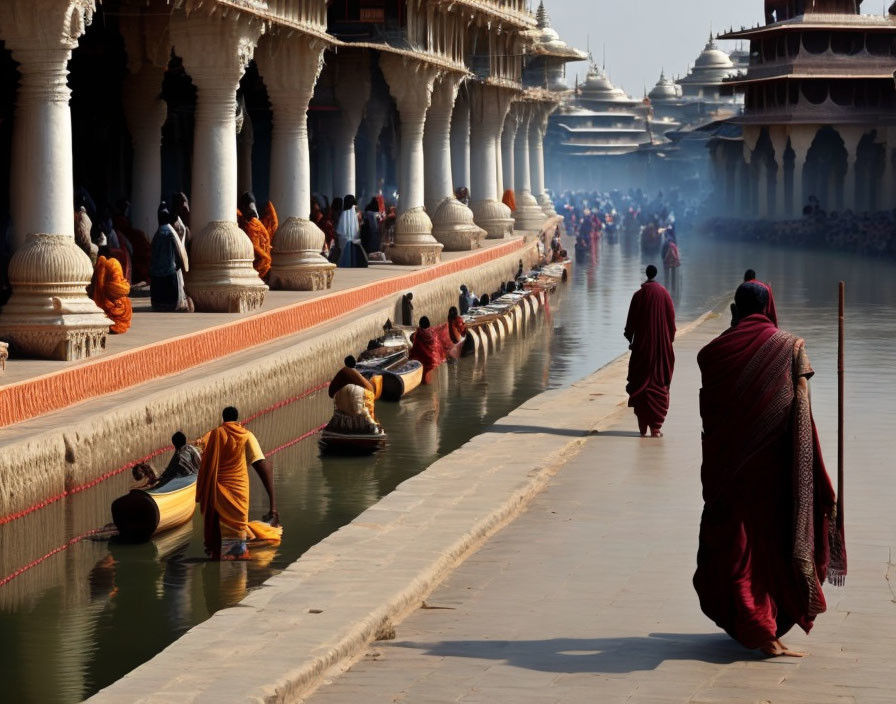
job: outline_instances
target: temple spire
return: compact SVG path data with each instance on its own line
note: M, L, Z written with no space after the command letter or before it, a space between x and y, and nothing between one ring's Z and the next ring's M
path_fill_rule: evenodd
M544 6L543 0L541 0L537 9L536 14L537 27L540 29L551 27L551 23L550 18Z

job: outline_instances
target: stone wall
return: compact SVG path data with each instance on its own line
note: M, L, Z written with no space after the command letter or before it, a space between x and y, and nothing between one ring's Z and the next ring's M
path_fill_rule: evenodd
M222 407L236 404L244 418L328 381L341 365L344 356L365 349L368 341L380 335L385 320L401 321L400 294L376 301L355 313L322 324L317 328L287 340L260 346L184 374L184 383L171 389L159 390L145 385L105 398L110 402L97 404L71 424L69 412L56 428L4 445L0 454L0 524L19 512L38 511L40 504L74 494L98 484L111 501L127 485L121 470L135 461L150 457L167 447L172 431L180 428L190 437L200 436L219 422ZM536 258L534 240L522 249L491 262L423 284L414 290L415 318L426 314L435 325L445 321L449 307L457 304L460 284L467 284L473 292L490 292L515 275L520 258L528 268ZM92 529L93 511L85 511L71 518L74 531ZM103 481L114 476L122 477L113 483Z

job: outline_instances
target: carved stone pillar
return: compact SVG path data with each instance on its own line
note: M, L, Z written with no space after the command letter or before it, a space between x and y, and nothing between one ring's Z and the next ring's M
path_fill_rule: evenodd
M470 106L467 89L461 88L455 103L451 124L451 135L452 185L454 189L462 186L469 189L471 185L470 168Z
M0 338L11 343L14 354L62 360L76 360L103 351L110 322L84 291L92 276L91 261L74 242L72 138L66 67L80 36L93 17L94 0L4 0L0 5L0 35L17 63L20 77L14 121L11 169L11 203L16 251L8 266L12 295L0 314Z
M520 124L522 104L516 102L511 104L504 122L501 138L501 156L502 188L499 192L503 201L503 191L510 190L515 191L515 144Z
M847 167L843 184L843 209L857 210L856 189L856 166L858 146L864 134L864 129L856 127L839 127L838 132L843 140L847 154L846 161Z
M533 108L533 114L529 126L529 152L532 193L545 215L549 217L557 215L552 200L546 192L544 154L544 141L547 129L549 115L557 108L556 103L536 103Z
M123 106L133 150L130 218L133 226L151 238L157 228L157 210L161 199L161 154L162 128L167 117L167 103L161 98L162 83L169 56L168 19L167 15L145 12L137 19L120 22L120 31L124 38L129 73L123 85ZM137 7L130 4L131 12Z
M769 133L774 151L773 159L776 167L775 184L775 203L773 212L776 217L785 218L790 213L790 208L786 201L785 164L785 154L788 144L788 133L784 127L770 127Z
M426 114L424 137L425 165L425 205L433 223L433 237L444 246L446 251L463 251L477 248L485 234L474 222L472 211L453 196L450 137L452 112L462 76L446 73L437 83L434 89L431 104Z
M531 188L529 142L529 127L533 117L533 107L531 103L520 103L520 119L515 146L515 170L516 202L517 208L514 214L516 229L527 231L540 231L546 219L545 214L532 194Z
M894 168L893 157L894 135L895 130L891 128L882 129L883 134L879 137L879 142L882 146L884 159L882 179L877 204L878 209L892 209L896 200L896 183L894 183Z
M263 29L262 25L250 17L235 12L210 14L216 6L210 6L208 15L198 9L188 16L178 12L172 15L170 31L174 50L183 60L185 68L197 89L191 195L194 230L189 273L186 280L187 291L199 311L244 312L258 308L263 302L268 287L259 279L253 265L252 243L236 223L237 196L236 93L239 83Z
M355 141L364 111L370 95L371 83L369 59L369 52L339 56L335 74L334 92L341 109L338 119L334 121L333 129L331 133L334 151L334 196L343 197L348 194L356 195L356 172Z
M272 288L292 290L319 290L329 288L332 284L335 267L320 254L324 244L324 233L309 220L311 192L307 111L322 65L325 44L316 40L281 35L270 39L257 50L255 59L266 85L273 112L271 159L270 197L281 219L272 244L272 264L268 283Z
M804 184L804 172L808 154L818 129L816 126L797 126L792 129L790 136L791 147L794 152L794 164L791 209L790 214L797 217L801 215L807 201Z
M251 192L253 188L253 167L254 129L252 120L243 101L240 106L241 113L238 118L237 149L237 193Z
M499 201L497 173L497 141L513 96L509 91L496 87L474 82L471 86L471 196L475 222L488 233L489 239L500 239L511 235L513 230L513 220L509 208Z
M400 169L399 173L400 213L395 226L395 244L387 250L389 257L398 264L415 265L429 265L438 263L443 246L432 237L433 224L424 207L424 162L423 139L426 114L431 102L434 85L439 73L436 68L405 56L385 53L380 56L380 66L397 105L401 123Z
M384 97L372 93L366 109L364 129L367 137L367 154L364 190L367 200L379 194L380 188L378 165L379 139L385 125L389 107Z

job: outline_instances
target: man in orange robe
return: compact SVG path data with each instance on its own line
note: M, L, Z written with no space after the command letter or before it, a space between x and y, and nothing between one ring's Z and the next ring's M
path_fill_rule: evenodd
M238 423L239 414L235 407L224 408L222 425L209 432L201 441L204 449L197 482L197 498L204 521L205 550L213 560L228 559L246 559L250 558L246 540L258 537L254 528L266 524L249 523L249 484L248 465L252 466L260 478L269 496L269 512L263 520L276 527L280 521L275 505L272 470L253 434ZM232 545L222 557L222 539Z
M110 332L117 334L123 334L129 329L132 318L132 305L129 297L130 285L124 277L120 262L115 258L100 255L97 261L91 283L92 299L112 321Z
M263 221L259 216L256 203L253 195L247 192L240 197L240 207L238 211L238 221L241 228L245 231L253 245L254 255L253 266L263 280L270 271L271 263L272 241L278 227L278 218L273 203L269 203Z

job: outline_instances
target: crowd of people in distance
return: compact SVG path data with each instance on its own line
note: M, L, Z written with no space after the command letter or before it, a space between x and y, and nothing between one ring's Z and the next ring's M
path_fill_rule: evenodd
M707 233L717 238L804 248L822 248L883 258L896 257L896 210L890 211L857 213L849 210L841 212L826 212L815 198L811 198L800 219L784 220L749 220L717 217L706 221L704 228Z

